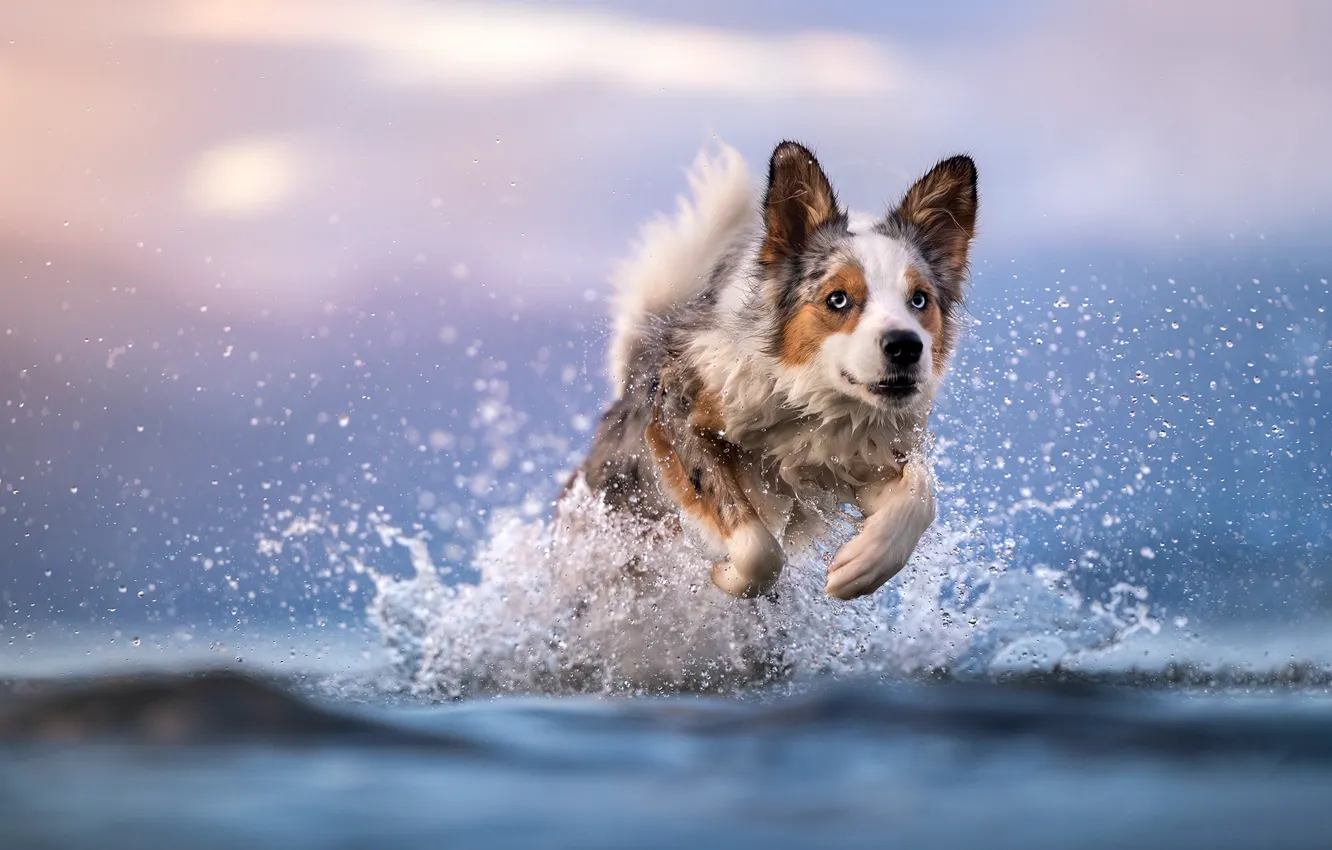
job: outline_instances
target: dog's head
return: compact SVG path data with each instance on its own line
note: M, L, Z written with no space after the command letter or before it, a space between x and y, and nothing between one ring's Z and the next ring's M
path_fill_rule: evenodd
M811 152L795 142L783 142L772 154L764 206L764 236L760 252L767 294L777 308L769 344L780 365L807 387L833 391L885 411L927 407L942 379L956 335L977 211L977 173L971 158L958 156L942 161L911 187L896 206L878 219L854 225L838 202L830 182Z

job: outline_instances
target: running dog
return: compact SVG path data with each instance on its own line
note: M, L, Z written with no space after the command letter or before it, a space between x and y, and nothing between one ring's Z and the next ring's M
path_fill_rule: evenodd
M752 597L772 591L785 563L784 550L816 534L822 505L857 504L866 519L858 534L837 551L829 567L825 592L842 600L872 594L902 569L935 517L934 481L923 450L930 411L957 337L978 207L976 166L967 155L940 161L883 215L850 214L843 206L811 150L787 140L773 151L761 199L739 154L725 146L715 158L701 154L689 176L693 199L681 199L677 215L648 223L634 255L619 268L610 361L615 397L600 422L590 452L567 486L581 480L611 508L701 534L716 548L712 582L731 596Z

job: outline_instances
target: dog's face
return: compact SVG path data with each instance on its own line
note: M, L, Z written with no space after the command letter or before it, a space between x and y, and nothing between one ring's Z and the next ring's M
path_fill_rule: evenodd
M942 379L956 334L957 313L961 305L970 243L974 234L977 207L976 170L969 157L957 157L941 162L906 193L900 204L880 219L851 223L837 201L829 181L812 154L802 146L787 141L773 153L765 202L765 235L759 258L766 269L767 294L777 308L770 343L782 369L792 370L806 386L832 390L883 410L927 406Z

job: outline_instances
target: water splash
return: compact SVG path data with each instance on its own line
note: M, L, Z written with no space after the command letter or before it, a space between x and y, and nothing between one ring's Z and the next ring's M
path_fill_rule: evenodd
M478 583L450 581L450 568L435 565L424 537L382 523L377 527L384 542L408 549L415 573L403 578L370 570L376 590L368 615L383 636L406 688L420 695L451 698L488 693L597 693L726 692L823 676L901 676L945 669L964 672L1052 667L1088 649L1107 646L1141 629L1156 630L1144 588L1120 583L1106 600L1086 600L1059 570L1007 571L1004 562L982 555L998 523L952 516L929 531L907 569L876 596L847 603L824 595L826 566L834 551L859 529L853 511L830 521L828 535L806 551L791 554L776 600L735 600L714 589L708 577L709 558L686 538L672 537L647 524L611 515L587 490L579 490L569 507L578 520L576 528L558 519L536 520L509 513L496 516L472 566L480 575Z
M547 440L521 439L514 427L490 451L502 450L515 486L506 488L508 511L471 504L488 525L470 558L450 530L467 507L434 522L445 538L437 543L428 524L398 522L385 511L333 495L290 502L271 518L258 550L271 561L292 560L326 584L342 608L370 595L365 614L392 657L392 677L373 686L437 699L496 693L597 693L730 692L821 677L910 676L938 670L961 675L1052 669L1161 625L1143 587L1113 578L1127 574L1125 564L1098 554L1099 596L1087 595L1082 575L1031 561L1016 539L1024 517L1059 523L1096 512L1085 488L1071 487L1042 499L1025 487L1006 505L952 461L959 446L941 438L933 445L934 462L956 482L939 484L940 518L925 536L907 568L875 596L846 603L824 595L826 567L837 548L857 533L861 518L848 505L828 518L826 533L805 551L790 552L776 600L734 600L712 587L709 556L690 542L643 522L613 516L586 490L577 490L563 515L578 517L578 528L541 513L546 486L536 480L552 460L542 453ZM399 565L405 552L412 567L405 574ZM506 401L493 409L515 417Z

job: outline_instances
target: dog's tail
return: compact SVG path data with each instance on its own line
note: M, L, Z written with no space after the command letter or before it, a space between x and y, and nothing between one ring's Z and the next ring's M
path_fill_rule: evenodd
M635 250L614 272L613 333L609 353L609 369L616 398L622 394L627 384L634 347L648 324L699 293L706 284L708 272L737 233L757 214L757 205L747 166L738 152L721 142L715 158L701 150L687 175L692 197L680 196L675 217L660 216L643 226Z

